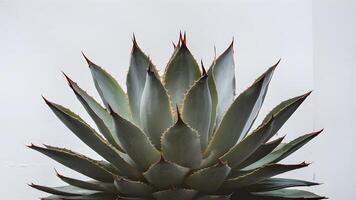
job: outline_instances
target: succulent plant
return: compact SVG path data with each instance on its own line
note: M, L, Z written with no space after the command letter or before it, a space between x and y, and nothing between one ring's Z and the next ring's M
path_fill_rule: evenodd
M29 147L53 159L63 165L90 178L90 180L82 180L65 176L56 172L58 177L68 185L60 187L52 187L30 184L33 188L52 194L42 199L90 199L111 200L115 199L138 200L220 200L235 199L239 200L310 199L323 199L325 198L304 190L287 189L293 187L318 185L316 183L302 180L273 177L285 172L309 166L305 162L297 164L278 164L281 160L293 153L319 134L319 131L303 135L289 142L283 142L284 137L273 137L307 97L310 92L284 101L271 110L257 128L250 131L263 103L273 73L279 61L254 81L252 85L235 97L235 68L233 56L233 42L219 57L215 58L207 72L201 63L202 70L187 47L186 37L181 35L178 43L174 45L174 52L166 67L162 78L149 58L140 48L134 37L129 69L127 77L127 94L110 74L90 60L83 54L89 66L96 87L104 106L97 102L66 75L69 85L96 125L98 130L93 128L80 117L68 109L44 98L45 102L59 119L82 141L101 156L105 160L95 160L76 152L67 149L47 145L41 146L29 145Z

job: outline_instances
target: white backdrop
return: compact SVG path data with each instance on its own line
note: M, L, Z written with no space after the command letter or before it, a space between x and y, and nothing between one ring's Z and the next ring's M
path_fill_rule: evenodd
M223 51L234 36L238 93L250 85L255 78L282 57L282 61L277 69L271 84L261 115L262 116L282 100L301 94L311 89L315 91L279 133L281 135L287 134L287 141L300 135L326 127L324 133L284 162L288 163L306 161L315 163L309 167L286 175L326 183L311 190L335 199L352 199L356 194L351 181L356 178L353 167L356 163L355 157L354 132L352 125L355 121L354 89L352 79L355 74L355 16L352 12L356 5L346 1L329 2L318 0L313 2L308 0L242 1L199 0L195 1L102 1L96 0L58 1L47 1L43 0L21 1L0 0L0 122L1 126L0 155L0 180L1 196L5 199L34 199L45 194L29 188L26 184L31 182L56 186L61 184L54 175L54 168L67 175L80 176L45 157L26 148L25 143L49 144L67 147L97 158L98 156L83 144L54 116L41 99L41 94L52 100L67 106L91 122L65 82L60 70L68 74L97 98L87 66L79 51L84 51L88 57L108 70L124 85L125 81L131 45L131 36L134 31L140 45L150 56L156 65L162 70L172 52L172 41L177 41L179 30L187 31L189 46L196 59L202 59L209 65L214 55L213 47L216 46L218 53Z

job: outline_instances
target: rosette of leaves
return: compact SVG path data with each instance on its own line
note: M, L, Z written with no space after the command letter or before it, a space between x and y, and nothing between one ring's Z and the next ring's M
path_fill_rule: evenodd
M93 128L79 116L63 106L45 99L46 103L58 118L82 141L101 156L103 160L95 160L79 153L63 148L46 145L42 146L30 145L29 147L49 157L63 165L88 177L89 180L82 180L55 173L67 185L59 187L53 187L31 184L33 188L52 194L42 199L84 199L111 200L115 199L134 200L220 200L236 199L240 200L311 199L323 199L324 197L302 190L289 188L304 186L312 186L318 183L295 179L273 177L280 174L308 166L306 163L292 164L280 164L279 162L300 148L320 133L319 131L303 135L289 142L284 142L282 137L274 137L283 125L304 101L311 92L284 101L271 110L256 129L250 130L260 110L273 74L279 62L271 67L254 81L252 85L238 95L235 95L235 66L233 56L233 42L220 56L216 57L207 72L202 65L202 71L187 46L186 37L181 35L178 43L174 45L174 51L161 78L155 66L133 39L133 44L125 92L115 79L102 68L84 56L89 66L95 85L103 104L98 102L84 91L78 84L65 75L73 92L98 127Z

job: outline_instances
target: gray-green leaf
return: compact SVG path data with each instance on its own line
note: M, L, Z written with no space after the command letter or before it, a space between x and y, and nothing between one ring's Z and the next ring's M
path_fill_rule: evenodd
M172 106L178 105L180 106L182 102L184 95L194 82L200 77L200 73L199 66L191 53L186 46L185 42L184 41L175 51L166 67L164 75L164 83L172 102Z
M173 122L171 110L168 96L166 91L161 82L154 72L150 68L147 72L146 81L142 96L141 105L140 115L141 121L141 126L146 134L148 135L154 145L159 149L161 148L161 136L165 130L171 126Z
M130 111L129 104L127 96L121 87L118 83L110 74L100 67L91 61L83 54L83 55L87 62L91 71L95 86L106 108L110 105L113 110L118 113L126 119L132 120L131 112Z

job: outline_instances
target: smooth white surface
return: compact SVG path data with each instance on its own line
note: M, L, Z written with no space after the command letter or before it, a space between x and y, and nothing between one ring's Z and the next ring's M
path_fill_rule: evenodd
M250 85L255 78L280 58L283 59L273 78L261 115L262 116L282 100L301 94L312 89L316 90L284 127L278 135L287 135L287 141L302 134L326 127L325 133L286 160L285 163L308 161L315 161L310 167L286 175L325 183L324 185L308 189L335 199L351 199L355 194L351 180L356 178L353 169L355 148L353 144L355 116L354 92L352 79L355 74L355 35L354 20L356 16L352 13L356 5L346 1L329 3L319 1L298 0L256 1L219 1L215 0L181 1L82 1L20 1L0 0L0 83L1 129L0 152L1 196L5 199L34 199L45 194L29 188L26 184L32 182L54 186L62 184L54 175L53 166L66 175L80 176L38 153L29 150L25 145L31 143L40 144L44 143L71 148L96 158L99 157L78 140L47 108L40 96L42 94L52 100L67 106L91 122L65 82L60 70L65 72L81 86L97 97L91 77L80 51L84 51L93 61L105 68L117 78L120 84L124 86L131 45L131 36L134 31L140 45L150 56L156 65L162 70L172 52L172 41L177 41L179 30L187 30L189 46L196 59L203 59L207 66L212 60L214 55L213 46L220 54L235 37L237 87L238 93Z

